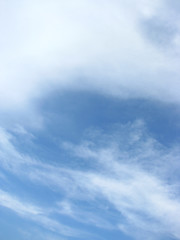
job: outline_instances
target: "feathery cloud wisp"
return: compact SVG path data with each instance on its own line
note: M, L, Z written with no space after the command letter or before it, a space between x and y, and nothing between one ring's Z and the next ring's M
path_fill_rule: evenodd
M144 131L142 121L131 125L121 127L121 134L117 134L110 136L98 136L99 143L95 139L78 146L65 144L64 147L72 151L77 156L87 163L87 167L90 163L95 167L84 170L79 169L75 170L68 167L53 166L39 161L30 161L18 162L17 157L19 153L14 155L18 164L14 172L14 167L10 168L3 165L5 169L18 177L22 177L26 180L46 186L51 190L64 195L64 204L68 201L70 205L63 205L58 199L51 204L54 212L61 215L66 215L80 222L79 216L90 216L88 210L80 210L79 213L73 210L74 200L77 204L78 201L91 203L91 208L94 209L90 219L83 223L93 225L97 227L103 227L103 220L101 224L101 219L107 219L106 226L112 227L108 219L110 215L115 223L116 228L127 233L133 232L133 237L138 236L142 236L148 232L148 235L154 239L159 239L166 234L170 234L178 239L180 237L179 226L180 223L178 213L180 210L179 194L177 182L177 174L173 175L178 166L176 157L177 155L176 149L166 149L155 140L149 137ZM172 165L171 169L165 164L165 160ZM11 141L6 140L7 146L12 145ZM12 155L10 154L11 158L6 158L7 161L12 162ZM115 217L111 216L114 211ZM41 222L44 224L44 217ZM6 151L5 146L2 151ZM102 215L102 209L104 209L104 213ZM126 138L123 136L126 132ZM97 218L100 223L97 224ZM159 165L153 162L159 163Z

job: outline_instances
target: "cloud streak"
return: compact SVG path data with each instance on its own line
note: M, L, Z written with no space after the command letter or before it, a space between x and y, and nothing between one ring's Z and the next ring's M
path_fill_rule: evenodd
M51 231L59 234L63 236L68 236L74 237L79 236L79 237L84 235L85 237L85 233L83 231L79 231L76 229L74 229L63 224L55 220L48 216L48 212L47 208L46 210L37 206L27 203L23 200L18 199L17 197L10 194L0 189L0 206L7 208L11 210L20 216L36 223Z
M110 136L106 135L100 135L96 138L86 141L78 146L67 143L63 146L75 156L80 158L86 162L87 166L86 170L76 170L66 167L55 166L46 164L40 161L23 162L18 163L18 157L17 149L15 154L17 165L16 171L14 171L14 167L8 168L4 165L5 169L20 177L45 186L54 192L63 194L64 201L60 201L56 196L56 201L51 203L53 212L62 215L66 215L79 222L83 222L82 216L86 216L83 224L87 224L102 228L105 223L111 230L112 226L109 217L114 223L115 228L128 234L133 231L133 236L138 238L148 233L149 239L160 239L164 237L168 234L178 239L180 238L179 223L179 215L180 207L177 175L173 172L178 171L179 167L176 158L177 154L176 149L166 149L158 143L155 139L150 138L145 131L143 122L139 121L133 124L128 124L120 127L120 129ZM37 219L46 227L52 225L52 230L59 228L59 223L41 215ZM79 206L79 210L74 210L75 202L82 202L91 208L92 211ZM8 201L2 200L8 197L4 194L5 198L1 198L1 204L9 208ZM15 201L11 206L20 206L23 213L24 206ZM5 142L7 146L12 145L6 138ZM11 163L13 157L5 159ZM93 164L93 168L88 168L89 163ZM32 207L28 211L34 210L38 216L38 213ZM173 167L169 171L169 163ZM153 162L160 163L155 165ZM124 141L122 146L121 140ZM164 161L168 162L167 166ZM8 146L8 154L10 149ZM64 235L69 235L65 232Z

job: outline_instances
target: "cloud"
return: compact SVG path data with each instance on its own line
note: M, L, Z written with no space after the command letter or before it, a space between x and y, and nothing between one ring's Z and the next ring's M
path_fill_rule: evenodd
M180 193L179 182L180 177L179 146L166 147L150 136L143 121L130 122L124 125L120 125L110 134L98 131L92 131L79 146L65 141L61 147L61 151L67 151L72 160L83 161L82 165L75 168L60 162L55 164L46 162L38 156L32 157L17 147L17 135L22 140L35 141L36 136L26 131L26 124L36 127L42 126L43 119L38 112L38 100L56 90L86 90L119 98L144 98L180 104L179 59L180 32L179 17L179 1L160 0L153 2L149 0L121 1L70 0L62 1L54 0L50 1L34 0L9 1L2 0L0 4L0 26L1 32L0 47L1 51L0 62L0 109L1 119L0 125L4 127L0 129L0 161L1 167L0 176L1 180L0 201L1 207L9 209L18 215L42 226L49 232L68 237L86 238L86 233L82 230L72 228L63 218L80 223L82 227L89 225L97 228L121 231L128 235L132 233L132 238L164 239L168 236L180 239L179 221L180 204L179 197ZM38 186L48 192L51 197L44 200L50 204L50 209L32 203L35 196L28 193L28 201L24 200L18 192L14 193L15 180L21 180L22 184L30 183L32 189ZM39 191L35 197L37 201L42 201Z
M57 202L57 207L53 210L56 212L60 214L68 216L75 220L84 224L95 226L99 228L102 228L108 230L115 230L116 228L113 224L113 218L111 218L112 222L110 222L110 219L107 220L103 218L104 212L105 209L103 207L100 212L96 210L96 214L93 214L95 213L91 211L92 207L91 206L87 207L87 206L83 208L83 206L79 206L79 204L74 204L73 201L65 200L64 200L60 202Z
M22 161L19 155L21 155L13 145L7 133L3 135L4 140L1 140L1 154L6 151L7 157L6 156L7 165L2 164L2 167L18 178L22 178L26 181L30 181L34 184L44 186L51 191L56 200L51 202L51 212L60 215L65 215L79 222L101 228L106 224L111 230L112 224L114 228L127 234L132 234L133 237L138 239L148 234L149 239L162 239L169 235L178 239L180 238L179 223L179 214L180 208L179 193L179 169L178 158L179 152L176 147L170 148L166 148L149 136L142 121L137 122L119 126L114 133L110 135L99 133L91 134L81 145L65 144L64 148L70 152L75 158L79 158L86 163L86 169L73 169L67 166L63 167L50 165L40 160L35 160L27 161L28 157L24 156ZM49 218L46 214L39 214L39 209L19 203L17 200L10 201L13 199L3 192L1 199L1 205L14 209L23 213L32 215L45 227L53 231L58 231L57 229L61 228L61 223ZM10 162L15 160L18 165L10 167ZM64 235L68 235L67 232L64 227ZM62 195L59 200L59 193Z
M8 208L16 212L21 215L28 215L28 214L32 215L36 215L41 214L41 210L38 208L32 205L28 204L24 204L17 200L16 198L12 197L7 193L2 190L0 190L0 205Z
M27 203L8 193L0 189L0 206L2 206L11 210L21 216L27 219L35 222L47 229L51 231L59 234L65 236L79 236L84 235L83 231L79 231L77 230L62 224L59 222L50 218L48 215L48 211L46 210L31 204Z
M179 41L179 27L175 18L170 19L168 7L167 2L158 0L155 4L148 0L122 2L124 1L93 1L87 0L65 1L30 1L23 0L19 1L1 1L1 27L2 36L0 44L1 50L0 64L1 68L0 83L1 87L0 100L0 109L6 111L14 109L26 111L32 107L34 100L55 89L87 89L114 96L128 98L135 97L156 99L168 102L180 103L179 92L178 67L179 55L178 51ZM153 43L161 44L170 42L171 46L166 52ZM161 9L165 9L164 14Z
M113 146L111 136L108 143L106 136L102 145L106 142L109 147L104 148L99 146L97 141L87 144L87 142L81 146L73 147L71 144L68 149L73 151L77 155L89 161L97 160L99 164L94 172L89 174L91 183L98 196L109 201L109 202L119 213L119 228L126 233L138 238L148 235L149 239L164 239L168 234L178 239L180 238L179 225L179 218L177 213L180 211L179 192L179 187L177 177L177 173L174 172L178 162L176 149L167 150L154 139L147 137L140 123L136 124L125 126L126 132L128 139L124 139L124 135L122 130L120 140L118 134L115 134L115 145ZM121 140L124 140L123 146ZM94 138L98 139L99 135Z

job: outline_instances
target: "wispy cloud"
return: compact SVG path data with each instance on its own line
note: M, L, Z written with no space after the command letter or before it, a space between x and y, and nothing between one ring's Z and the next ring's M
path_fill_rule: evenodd
M78 237L85 235L84 231L79 231L63 224L55 220L48 216L48 210L34 205L32 204L26 203L26 201L22 199L20 199L2 190L0 190L0 206L2 206L11 210L19 215L40 225L46 228L46 229L59 234L63 236L73 236L75 237L80 236Z
M67 199L69 200L65 200L58 202L57 203L57 207L53 210L56 212L63 215L66 215L79 222L90 225L95 226L99 228L103 228L107 230L111 230L116 229L116 226L113 225L113 219L114 221L112 214L109 215L108 220L103 217L107 215L105 214L104 214L107 209L103 207L98 210L97 208L96 211L96 215L93 211L92 213L92 207L90 203L89 206L84 207L78 204L76 204L71 200ZM112 222L109 221L111 220Z
M77 156L87 163L87 168L84 170L76 170L65 167L54 166L46 164L41 161L18 162L19 153L13 148L17 162L22 166L17 168L14 173L13 168L3 166L9 171L35 183L48 187L51 191L60 192L64 199L59 201L57 196L55 202L52 202L52 211L62 215L67 215L70 217L86 224L91 224L97 227L103 227L104 223L111 228L111 224L109 218L113 220L115 228L130 234L133 232L133 237L138 237L148 233L150 239L159 239L168 233L178 239L180 238L179 225L179 214L180 209L178 177L177 151L176 148L168 149L163 146L154 139L150 138L146 132L143 122L140 121L122 126L112 135L100 135L79 145L65 144L66 149L71 150L72 154ZM62 227L57 222L44 216L38 214L31 206L28 211L35 211L36 217L44 226L54 230ZM80 209L75 210L76 203L81 202L92 207L89 209L83 209L79 203L78 208ZM25 207L16 201L11 206L16 206L26 213ZM1 203L9 207L9 203L1 198ZM9 139L2 144L13 146ZM88 168L88 165L93 162L94 167ZM12 160L11 153L10 158L6 158L10 163ZM11 152L9 147L7 154ZM64 227L64 234L68 235L66 232ZM7 151L4 146L3 151ZM85 221L82 216L86 216ZM169 170L169 164L172 166ZM6 199L8 195L4 195Z
M0 205L8 208L14 211L20 215L24 216L28 215L32 216L34 215L38 215L42 214L42 210L41 209L30 204L26 204L22 202L20 202L17 198L10 195L6 192L2 190L0 190Z
M0 3L0 28L1 32L0 47L1 52L0 61L0 166L0 204L1 208L10 210L20 217L46 229L49 234L46 238L65 237L89 238L93 235L84 232L83 228L104 229L101 231L117 230L138 239L145 238L151 240L165 239L167 235L173 238L180 239L179 221L180 205L180 177L179 148L178 144L170 147L166 147L152 137L143 121L128 122L123 125L116 125L115 129L108 133L98 130L90 130L82 142L78 144L61 139L61 146L56 147L56 151L62 151L62 158L57 162L44 160L41 154L29 151L22 147L24 139L32 144L39 144L36 138L36 131L27 130L25 126L42 127L44 120L40 110L39 100L55 91L84 90L107 95L119 99L147 99L171 103L179 107L180 101L179 61L180 57L180 19L179 15L180 7L179 1L161 0L154 1L148 0L120 1L94 0L54 0L48 1L40 0L2 1ZM68 157L77 162L76 167L69 164ZM43 195L38 192L40 186ZM42 205L42 198L44 193L45 197ZM99 238L94 235L93 239Z

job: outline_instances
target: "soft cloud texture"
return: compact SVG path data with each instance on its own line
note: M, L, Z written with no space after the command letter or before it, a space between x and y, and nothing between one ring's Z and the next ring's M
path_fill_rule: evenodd
M1 87L0 98L0 108L4 110L11 109L26 109L32 106L33 100L39 98L45 93L58 87L62 89L66 88L95 90L101 93L127 98L132 97L153 98L169 102L180 103L179 92L180 88L178 76L179 72L177 63L179 58L179 25L177 8L169 1L158 0L154 3L148 0L134 1L97 1L81 0L73 1L69 0L65 1L30 1L22 0L17 3L13 1L1 1L1 26L1 55L0 64L1 68L0 83Z
M94 0L43 0L21 1L4 0L0 1L0 28L1 32L0 47L0 116L0 207L4 216L8 217L7 211L12 212L14 219L23 219L29 224L21 234L26 239L32 239L33 233L37 231L38 239L98 239L113 238L113 234L117 233L116 239L136 239L161 240L180 239L179 221L180 205L180 185L179 143L171 144L165 146L153 137L153 133L148 131L143 120L137 120L140 111L140 117L152 118L152 126L157 135L166 130L164 125L158 132L158 126L165 115L167 118L163 123L169 127L174 124L173 117L177 117L176 125L178 121L178 114L174 113L170 119L166 115L171 106L176 112L180 102L179 59L180 32L179 15L180 6L178 1L162 0L153 1L147 0L114 0L110 1ZM82 97L75 102L76 95L69 101L70 94L64 101L62 96L56 103L48 104L55 91L59 93L75 92L94 93L85 100L93 102L78 107L79 102L86 99ZM97 98L93 98L95 94L108 96L118 99L140 99L128 109L128 100L120 108L115 104L113 109L106 111L113 102L108 100L102 105L100 100L96 109ZM169 137L173 143L178 139L174 131L180 126L175 126L163 135L166 144ZM151 112L152 102L174 103L161 106ZM145 99L150 101L137 111L132 109ZM158 117L150 116L160 110ZM29 225L32 233L26 233ZM109 125L114 126L113 130L108 129ZM102 107L100 114L95 113ZM133 114L127 113L130 108ZM116 110L122 113L115 114ZM63 103L58 105L61 99ZM119 116L125 113L125 117ZM143 110L148 106L147 111Z
M78 236L85 236L83 232L84 231L79 231L77 230L62 224L59 222L52 219L48 216L48 211L47 209L43 209L34 205L27 203L23 200L16 199L18 198L14 196L13 196L6 192L0 189L0 206L2 206L11 210L19 215L24 218L35 222L39 225L43 226L46 229L64 236L71 236L75 237Z
M178 177L177 173L179 170L177 148L166 149L154 139L147 135L143 121L138 121L132 124L122 125L111 135L97 133L91 134L91 139L87 138L85 142L78 146L66 143L62 145L73 153L72 154L86 162L86 167L84 170L67 167L55 166L35 160L30 160L28 156L24 156L22 161L22 154L16 150L4 130L1 130L1 155L6 156L6 165L1 161L2 167L18 178L22 178L26 181L30 181L34 184L39 184L49 189L53 195L57 193L56 200L51 202L50 212L62 215L66 215L75 220L87 224L102 228L111 229L118 229L126 234L133 234L133 237L139 238L148 234L149 239L162 239L168 234L178 239L180 238L179 223L179 213L180 209ZM1 205L22 213L34 215L34 210L37 216L33 219L49 229L58 232L57 228L61 228L61 224L46 216L47 210L43 213L35 207L29 207L25 204L13 199L10 195L1 190L2 195L0 201ZM67 236L74 230L70 230L65 231L66 227L62 227L65 232L60 231L63 235ZM87 208L83 209L83 205L88 203ZM62 197L57 197L60 192ZM111 221L115 223L112 226Z

